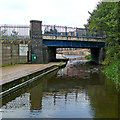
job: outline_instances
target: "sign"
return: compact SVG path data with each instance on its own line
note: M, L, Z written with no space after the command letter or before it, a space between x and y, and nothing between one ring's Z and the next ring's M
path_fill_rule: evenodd
M27 44L19 44L19 56L27 56L28 46Z

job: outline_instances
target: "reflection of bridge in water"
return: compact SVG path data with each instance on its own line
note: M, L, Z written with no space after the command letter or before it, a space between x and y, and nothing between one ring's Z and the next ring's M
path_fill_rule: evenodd
M14 95L12 96L10 100L6 98L5 98L7 103L8 100L10 102L5 105L4 103L3 109L9 109L14 103L13 109L15 106L15 110L21 110L21 108L30 111L30 114L38 115L42 116L42 114L52 110L53 112L55 109L55 113L60 113L56 110L62 111L59 115L63 114L63 110L67 113L69 114L70 110L69 108L71 108L72 112L76 112L80 114L82 109L83 110L85 106L83 105L87 105L90 109L89 110L93 109L94 116L102 118L102 114L106 117L112 116L114 117L118 114L117 111L117 104L118 100L116 96L115 91L110 87L113 87L108 85L105 81L105 77L104 75L100 73L98 74L95 70L98 68L95 66L82 65L86 68L84 68L81 66L75 69L74 66L70 68L72 69L73 67L73 71L77 71L75 73L78 71L83 70L84 74L88 74L87 71L93 71L89 73L89 78L85 78L81 76L81 78L76 76L75 78L73 72L73 76L71 76L67 75L72 73L72 72L64 75L64 69L57 72L58 71L51 73L47 76L46 76L42 79L38 80L37 83L32 84L32 85L21 90L21 92L19 91ZM112 100L108 102L108 99ZM113 102L112 104L111 106L111 102ZM105 109L105 111L102 110ZM22 91L22 96L21 94ZM112 113L110 114L107 113Z
M52 100L50 101L51 105L57 105L59 100L62 100L62 103L64 100L65 104L67 101L73 100L75 102L84 101L82 100L89 101L88 88L89 85L90 90L92 86L103 85L104 85L104 80L103 76L99 75L98 74L96 70L95 72L95 68L93 68L83 65L79 66L78 68L74 67L67 67L62 69L57 72L52 73L48 76L47 76L42 80L40 80L40 82L36 87L32 88L29 92L30 92L31 110L41 110L44 105L44 104L48 104L47 98L48 99ZM78 73L78 72L78 70L80 74L80 75L84 73L84 75L80 77L79 74L77 74L76 78L73 73ZM66 71L70 70L69 69L73 70L75 72L64 72ZM84 70L82 71L79 70ZM87 72L90 71L92 72ZM44 101L45 103L42 102ZM73 75L70 75L71 74Z

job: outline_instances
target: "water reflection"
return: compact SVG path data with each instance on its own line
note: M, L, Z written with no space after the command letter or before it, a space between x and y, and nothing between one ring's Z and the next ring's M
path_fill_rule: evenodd
M88 61L87 60L81 61L83 60L77 60L75 61L68 61L68 62L67 66L63 69L60 70L57 74L58 77L62 76L73 77L77 77L78 79L78 77L82 79L87 79L85 78L89 79L92 72L93 73L99 73L100 71L98 70L100 70L97 66L95 67L96 66L92 67L92 66L89 67L84 64L89 64L87 63Z
M48 75L42 79L41 79L34 84L18 92L12 96L4 99L3 102L4 105L1 108L1 112L3 113L3 117L22 118L117 118L119 114L118 111L118 94L111 81L107 80L106 79L104 75L100 72L100 66L92 65L88 64L90 63L86 63L87 61L81 62L83 61L76 61L68 63L66 67L60 70L55 72Z

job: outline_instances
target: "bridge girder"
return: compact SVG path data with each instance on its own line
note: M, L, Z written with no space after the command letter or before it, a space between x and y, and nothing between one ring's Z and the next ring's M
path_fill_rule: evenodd
M51 40L43 39L43 44L49 47L64 48L104 48L105 46L105 42L100 42L86 41L79 41L65 40Z

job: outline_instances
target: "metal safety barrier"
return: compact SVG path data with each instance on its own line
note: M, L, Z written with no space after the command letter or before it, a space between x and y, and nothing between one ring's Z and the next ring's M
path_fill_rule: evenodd
M48 25L42 25L42 35L45 36L56 36L71 37L89 38L105 38L105 32L104 32L100 30L90 29L84 28L70 27L64 26ZM29 39L30 37L30 26L28 25L11 25L3 24L5 25L0 25L0 39Z

